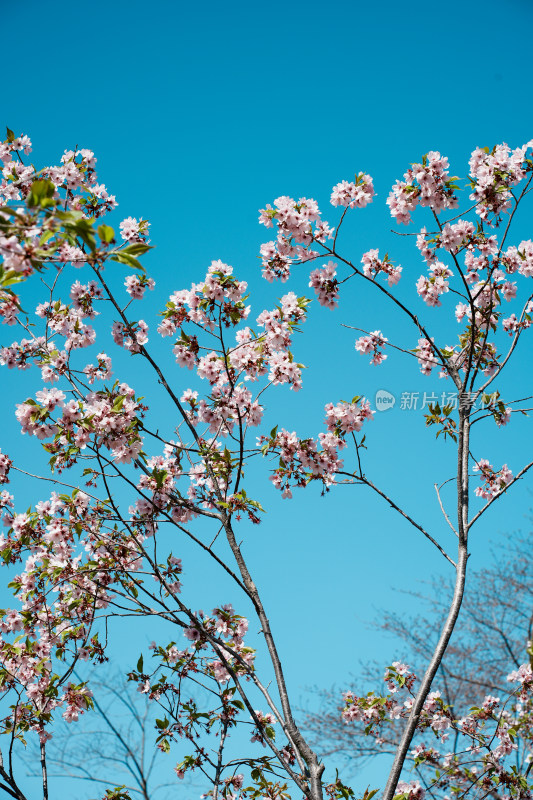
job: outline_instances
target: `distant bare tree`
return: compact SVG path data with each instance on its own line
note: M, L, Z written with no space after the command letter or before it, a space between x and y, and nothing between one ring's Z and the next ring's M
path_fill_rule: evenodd
M446 704L458 712L480 702L481 693L507 695L506 675L531 657L527 652L533 637L533 533L508 540L507 545L496 553L493 568L471 573L470 582L465 598L460 623L456 628L433 687L439 689ZM318 712L304 711L304 726L311 735L314 745L322 757L335 754L344 759L348 768L354 769L370 758L382 754L394 755L400 737L402 721L390 724L387 737L379 740L365 734L363 724L346 724L341 715L344 704L341 692L334 688L316 690L321 698L321 706ZM425 613L406 619L392 612L383 611L380 628L401 642L398 651L415 669L426 662L433 651L446 610L447 587L440 578L430 582L425 591L411 593L425 608ZM355 690L365 691L381 682L382 664L369 662L362 665L361 673L354 679Z
M123 675L118 674L108 676L99 682L95 681L90 684L95 687L94 698L95 712L80 724L73 726L66 723L54 733L54 737L48 744L47 757L50 777L75 779L97 785L101 792L107 787L116 787L118 782L122 782L133 798L145 800L166 800L170 795L168 787L175 784L175 780L162 783L161 774L168 775L168 763L163 774L159 760L164 757L154 745L154 708L145 696L136 691L136 685L127 682ZM38 764L38 759L33 759L34 755L30 750L31 763Z

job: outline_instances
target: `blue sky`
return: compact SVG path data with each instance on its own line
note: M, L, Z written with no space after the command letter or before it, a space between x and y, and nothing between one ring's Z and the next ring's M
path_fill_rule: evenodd
M413 243L394 235L384 201L393 182L427 150L439 150L450 158L453 174L466 176L468 156L475 147L504 142L516 147L532 138L530 36L533 8L526 0L446 3L274 2L267 3L95 2L73 7L71 3L29 3L4 7L4 65L10 65L2 101L2 122L32 137L36 164L56 163L65 148L88 147L96 152L99 177L120 202L117 220L130 215L150 219L153 250L145 262L158 284L142 310L148 322L173 291L201 278L214 257L227 261L250 286L254 313L270 306L285 289L261 282L257 258L260 244L271 236L257 224L257 210L281 194L316 197L333 225L337 213L327 205L332 185L360 170L373 174L377 195L374 205L347 218L343 249L357 262L364 251L377 246L404 266L401 295L417 304L421 317L452 343L458 328L415 299L414 282L424 269ZM267 484L254 477L253 489L270 512L259 530L242 529L253 570L263 591L296 701L307 702L306 686L343 685L362 657L391 658L391 648L369 624L379 607L406 602L394 592L446 567L440 556L384 505L361 488L341 489L322 499L313 488L284 503ZM415 363L391 356L382 368L373 368L353 350L354 332L340 327L340 323L383 332L408 348L416 345L416 335L368 288L353 283L336 315L313 305L306 331L295 344L296 356L309 366L300 395L280 389L268 414L272 422L311 436L321 430L324 403L384 389L394 393L443 391L442 382L420 376ZM433 483L451 475L453 452L426 430L420 412L401 410L398 404L369 425L368 473L445 542L451 542L435 501ZM530 479L497 504L474 535L472 563L478 565L488 558L488 543L528 525ZM527 459L527 419L501 430L485 428L489 441L477 441L475 452L518 469ZM505 397L531 394L531 344L524 343L506 377ZM190 380L174 367L167 343L154 345L181 389ZM134 641L125 630L122 643L127 657L150 640ZM205 605L225 599L214 575ZM5 441L29 458L14 429L4 432ZM309 293L303 269L289 288ZM12 415L13 394L10 389L1 399L2 410ZM521 238L530 238L524 214L516 224ZM18 33L31 25L32 35L22 43ZM162 404L155 413L170 413Z

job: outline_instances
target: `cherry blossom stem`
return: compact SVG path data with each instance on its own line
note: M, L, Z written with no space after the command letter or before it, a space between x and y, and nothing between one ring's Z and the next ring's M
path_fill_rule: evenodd
M220 742L218 750L218 754L215 777L213 784L213 800L218 800L218 790L223 767L223 761L222 761L228 723L225 719L222 726L222 730L220 734Z
M438 643L430 663L423 678L400 742L383 796L383 800L392 800L396 789L411 742L417 727L424 704L440 665L457 620L462 602L465 587L466 567L468 556L466 548L461 546L458 561L456 583L452 603Z
M241 684L239 677L226 658L219 642L214 645L214 650L222 662L225 668L230 674L235 685L255 725L260 731L262 726L258 716ZM286 771L299 788L309 800L321 800L322 796L320 780L318 783L318 789L319 793L309 793L309 787L305 785L305 780L296 774L289 764L284 764ZM269 736L265 738L266 743L274 753L282 765L283 759L281 753ZM254 681L262 691L268 702L268 692L259 682L254 680ZM288 737L292 745L296 748L295 743L284 726L284 731ZM296 751L297 762L302 766L302 760ZM277 710L273 709L277 716ZM224 649L229 650L226 646Z
M17 800L28 800L17 786L12 776L5 770L2 752L0 750L0 776L6 783L0 783L0 788L9 795Z
M451 522L444 508L442 500L440 494L439 488L437 484L435 484L435 489L440 507L443 514L448 524L456 536L459 536L455 528Z
M164 516L168 522L176 527L212 557L235 581L244 592L246 592L246 588L233 571L211 548L211 546L206 545L189 530L175 521L166 511L162 511L158 508L150 497L142 492L133 481L132 481L117 467L115 463L106 458L102 453L98 453L97 457L115 469L119 477L132 487L139 495L142 498L151 504L153 508ZM125 522L124 518L117 511L117 515L123 523ZM105 473L101 472L102 479ZM207 515L211 517L216 515Z
M44 741L40 741L40 759L42 775L43 796L43 800L48 800L48 779L46 757L46 746Z
M407 355L418 359L417 354L411 350L408 350L392 343L393 342L387 341L386 346L394 349ZM355 326L349 325L342 323L341 326L342 327L360 332L366 335L371 335L371 332L361 328Z
M224 527L227 539L236 561L244 583L258 615L274 670L286 727L291 739L294 743L296 749L300 752L308 767L311 786L311 797L315 800L322 800L323 795L322 791L321 776L324 770L324 765L320 763L316 755L302 735L297 726L293 717L280 658L272 634L269 621L263 606L256 586L253 581L234 534L230 520L226 516L224 520Z
M502 238L500 243L500 247L498 252L498 256L500 256L502 251L515 214L520 203L520 202L527 193L532 180L533 180L533 172L528 179L518 199L515 198L515 205L511 212Z
M448 614L432 657L423 677L400 741L383 795L382 800L391 800L394 796L413 737L416 731L425 702L446 650L458 618L464 594L468 556L468 538L469 476L468 477L470 407L459 410L458 462L457 467L457 508L459 543L454 592Z
M456 564L437 541L421 526L415 521L389 497L369 480L362 476L354 476L349 473L342 472L341 474L350 475L351 478L355 477L357 481L366 485L387 501L392 508L400 514L426 537L452 565L454 568L458 568Z
M371 283L384 294L407 315L416 326L419 331L429 343L439 363L448 370L455 384L458 386L458 379L455 370L451 371L449 366L423 325L419 321L417 316L404 305L395 295L390 292L381 284L367 276L350 261L339 254L334 248L330 248L326 245L322 245L328 254L337 259L353 270L354 274L358 275Z

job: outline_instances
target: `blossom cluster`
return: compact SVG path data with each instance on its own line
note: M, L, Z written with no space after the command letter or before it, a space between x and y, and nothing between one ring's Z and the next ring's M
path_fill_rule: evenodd
M480 478L484 485L475 487L475 494L479 497L489 500L502 492L514 478L513 474L505 463L497 472L487 459L479 459L474 466L474 471L480 472Z
M85 366L83 371L87 377L88 383L92 385L95 380L108 380L112 375L112 360L105 352L97 353L97 365L91 364Z
M162 336L172 336L186 321L212 331L220 322L225 327L234 327L247 318L251 308L244 303L247 286L246 282L237 280L233 273L232 267L219 260L212 262L203 282L192 285L190 289L177 291L172 294L162 315L164 320L157 329Z
M462 248L467 248L471 251L476 243L486 243L485 237L480 235L475 235L476 228L471 221L464 219L460 219L455 223L446 223L441 231L428 234L426 226L422 227L416 238L416 244L421 254L428 264L432 264L436 259L436 250L441 248L454 255L458 253Z
M9 482L8 474L12 465L12 460L4 453L0 450L0 484L5 484Z
M121 238L125 241L132 243L147 242L148 231L150 223L146 220L138 220L132 217L128 217L120 223L119 227Z
M296 486L304 487L313 480L320 480L326 490L335 482L336 474L342 470L343 462L338 455L347 445L345 439L347 434L359 432L366 420L371 420L375 412L371 411L369 402L362 397L354 397L351 403L342 401L336 405L330 403L325 406L327 433L321 432L317 438L300 439L295 432L272 430L270 437L262 436L258 438L258 443L264 455L272 452L280 456L279 467L274 470L270 478L275 488L280 489L284 498L292 498L292 488Z
M262 259L262 273L264 278L271 282L276 278L284 282L289 278L291 265L296 261L307 261L316 257L318 253L310 248L313 243L323 243L333 236L333 230L326 221L321 220L319 208L315 200L303 197L296 201L288 195L276 198L273 208L269 203L266 208L260 210L259 222L269 228L276 224L277 228L277 238L262 245L260 250Z
M54 465L60 469L72 465L87 446L108 448L116 463L127 463L137 458L142 448L142 439L139 433L139 419L145 409L135 397L134 390L126 384L117 382L112 389L88 393L83 400L73 398L67 401L65 393L58 389L44 389L37 392L34 399L30 398L16 406L16 416L21 426L21 431L42 440L53 438L53 442L48 443L44 446L52 456Z
M4 498L4 523L8 528L7 534L0 536L0 551L6 563L22 562L23 568L11 584L21 609L3 609L0 620L0 692L4 694L14 687L18 690L20 699L11 717L2 721L4 726L37 731L42 742L51 737L46 727L51 722L55 709L63 707L63 718L70 723L92 706L92 692L84 685L64 684L53 659L100 657L101 649L97 637L91 635L91 629L97 610L104 608L110 600L106 587L112 582L110 553L103 545L102 523L108 513L105 506L97 503L91 507L88 495L76 490L72 496L52 494L49 500L38 503L33 512L15 513L11 499ZM76 540L82 544L82 551L76 555Z
M72 199L74 209L87 211L91 216L98 217L117 207L116 198L109 194L105 186L98 183L95 169L96 159L92 151L83 148L76 151L66 150L59 166L46 168L39 173L39 179L49 181L53 187L52 196L58 199L60 189L64 190L68 199ZM27 198L31 191L31 186L37 177L33 166L25 166L20 159L13 156L22 151L27 155L31 150L31 142L25 135L13 141L0 144L0 156L4 163L2 174L3 179L0 185L0 205Z
M520 182L531 168L532 164L530 159L526 159L526 152L533 147L533 139L521 147L512 150L504 143L493 148L477 148L472 154L469 164L472 192L469 199L476 203L476 211L483 220L488 221L490 213L496 218L510 208L512 199L511 188Z
M148 324L141 319L133 323L126 324L120 320L113 323L111 331L113 340L118 346L122 347L132 353L139 353L141 349L148 341Z
M366 277L375 280L378 274L383 273L387 276L388 285L392 286L398 283L401 277L402 267L400 266L395 267L386 253L383 259L379 259L379 249L373 249L364 253L361 260L363 267L363 272Z
M264 310L255 321L263 333L255 334L250 327L241 328L235 333L235 346L217 350L201 347L196 335L183 329L187 322L212 332L216 321L233 326L248 316L250 308L244 306L243 300L246 284L233 277L232 268L219 262L214 262L209 269L205 284L192 287L190 291L182 291L172 294L159 329L163 336L170 335L180 328L180 335L173 348L177 363L191 370L195 368L199 377L210 382L210 400L198 399L198 393L188 389L182 398L190 424L196 427L200 423L207 425L210 433L225 436L231 434L235 425L257 426L261 421L263 410L248 388L238 381L255 381L263 375L274 385L286 384L296 391L302 386L301 372L303 365L294 360L291 350L293 332L306 318L307 299L290 292L281 298L280 305L270 311Z
M153 290L155 286L155 281L143 274L139 275L133 275L127 276L124 282L126 287L126 290L132 299L142 299L147 288L148 289Z
M400 223L408 224L411 220L411 214L417 205L431 208L437 213L445 209L453 209L457 207L458 201L455 193L456 187L449 175L448 168L448 159L435 150L424 156L421 163L416 163L405 173L403 181L397 181L387 200L391 215Z
M480 780L480 790L487 793L504 785L514 791L526 788L523 779L513 762L513 757L518 748L517 739L519 735L527 742L533 734L531 723L533 708L532 694L533 674L530 664L524 664L507 676L507 681L518 686L505 702L492 695L486 695L481 705L473 707L463 716L444 702L441 692L437 690L430 691L425 701L417 723L418 741L409 754L419 773L421 766L430 771L424 785L437 788L454 787L454 792L467 791ZM395 661L385 672L384 678L389 693L381 694L373 692L360 696L351 691L345 691L342 718L347 724L363 726L365 735L373 737L379 746L388 737L387 729L410 715L416 692L416 678L408 665ZM418 781L399 781L395 796L396 800L423 797L424 792ZM450 733L456 738L453 747L447 748ZM423 737L429 733L429 741Z
M3 224L0 239L0 255L3 260L3 271L0 283L0 316L5 324L12 325L16 323L20 309L20 298L11 287L22 281L36 271L42 272L50 263L56 263L60 269L69 264L79 267L89 262L92 266L101 266L107 258L139 268L141 264L133 257L150 248L146 244L149 222L129 217L120 224L120 233L124 244L117 248L113 229L103 224L97 228L93 223L117 206L116 198L98 180L96 172L96 159L92 151L84 148L65 151L58 166L46 167L38 171L31 165L25 166L22 156L31 152L31 142L27 136L16 137L9 130L7 140L0 143L0 160L3 164L0 182L0 220ZM130 278L127 287L138 298L147 286L151 287L150 280ZM96 238L97 232L100 240L98 245Z
M417 348L414 351L419 364L421 373L425 375L430 375L434 367L438 366L439 363L435 355L433 345L428 339L423 337L418 340Z
M362 354L372 354L371 363L373 365L380 365L388 356L382 351L388 340L386 337L384 337L381 331L377 330L358 338L355 343L355 349Z
M129 679L137 684L138 691L160 705L167 713L171 710L172 722L158 725L158 747L167 753L170 748L170 743L178 738L194 741L199 733L197 726L200 717L210 720L207 731L217 722L232 728L244 707L241 701L235 699L235 686L229 685L233 674L246 681L251 680L254 672L255 651L244 642L248 628L248 620L235 612L231 603L213 609L211 617L201 610L188 616L188 621L183 623L183 634L186 644L180 650L174 640L164 646L152 641L150 646L156 666L148 670L141 655L136 670L129 673ZM212 691L220 700L220 707L200 711L195 700L182 698L182 683L186 677L204 678L214 686ZM199 759L188 757L176 767L177 776L182 779L188 770L193 770L202 764L204 760L200 751ZM181 570L181 562L177 559L169 565L168 574ZM265 725L269 724L267 716L255 712ZM254 741L259 741L259 733Z
M441 262L435 261L431 266L429 277L422 276L418 279L417 286L417 291L427 305L434 306L441 306L440 296L449 291L449 283L448 278L453 276L453 272Z
M333 309L337 307L339 298L338 281L336 278L337 271L336 270L337 266L334 262L330 261L322 267L311 272L310 275L309 287L314 289L318 299L319 304L328 308Z
M424 227L417 238L417 244L429 267L429 276L421 276L417 283L417 292L429 306L441 306L441 295L450 292L450 279L454 273L441 261L437 260L436 249L442 247L454 254L455 262L462 273L461 291L465 300L456 304L455 315L458 322L467 321L467 331L459 337L460 348L463 352L455 366L466 370L468 359L465 355L469 342L474 352L474 360L482 369L485 375L495 375L501 363L495 343L488 340L487 331L495 331L501 319L502 329L510 335L517 336L532 324L533 301L530 297L519 317L514 313L506 318L501 310L502 300L509 302L517 297L518 285L510 279L510 275L516 273L526 277L533 275L533 244L527 239L502 251L495 235L488 236L481 230L476 231L472 223L461 219L454 224L446 224L441 232L430 236ZM464 267L460 266L456 255L462 249L464 253ZM456 348L446 347L452 353ZM429 247L429 243L434 244L434 248Z
M371 202L375 194L372 177L364 173L360 172L355 176L355 180L351 182L344 180L337 184L333 187L330 201L333 206L341 206L349 208L362 208Z

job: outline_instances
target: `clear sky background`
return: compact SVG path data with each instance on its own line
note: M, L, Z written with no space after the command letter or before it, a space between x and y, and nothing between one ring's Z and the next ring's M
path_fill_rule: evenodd
M531 42L533 5L525 0L433 3L277 2L202 3L117 1L80 4L29 2L2 7L4 83L1 120L11 128L33 138L35 164L56 164L65 148L86 147L96 151L99 178L119 200L116 222L129 215L150 219L153 250L144 262L158 284L141 309L155 339L156 314L171 292L201 278L212 259L222 258L250 285L254 316L287 290L260 280L258 246L272 236L257 224L258 209L281 194L315 197L333 225L339 215L328 203L332 185L362 169L373 176L377 195L374 205L347 218L343 249L355 262L372 246L404 265L399 294L418 308L422 319L451 345L458 331L449 300L446 314L424 307L413 286L425 267L411 241L394 236L385 201L393 182L428 150L439 150L450 158L452 174L466 177L469 153L476 147L504 142L517 147L533 137ZM285 502L258 476L252 487L269 512L260 529L242 528L253 571L263 591L296 703L313 705L312 685L347 687L348 677L367 656L389 662L395 649L369 624L386 605L414 607L395 590L415 586L418 578L448 570L444 559L408 525L363 488L342 488L322 498L314 486ZM324 403L363 394L373 400L376 390L441 393L447 387L436 377L422 378L413 359L392 357L378 369L353 349L355 334L339 323L382 332L402 346L415 347L417 335L371 289L353 281L335 315L313 303L306 329L294 346L297 357L307 365L302 393L278 390L267 418L305 436L321 431ZM398 403L392 411L377 415L368 430L367 473L446 544L453 546L452 535L439 514L432 485L453 474L454 451L425 429L421 412L402 410ZM490 543L528 526L531 478L496 505L474 534L472 565L487 563ZM531 436L526 420L512 421L508 429L485 428L475 443L475 455L518 470L529 459ZM531 340L524 340L501 388L507 400L531 394ZM118 629L125 669L153 636L136 637ZM168 340L153 345L167 365L177 390L190 385L190 377L174 365ZM205 606L226 600L222 587L209 573L197 601ZM29 459L31 452L10 421L1 444ZM13 421L13 402L23 400L8 387L1 398L2 410ZM531 238L530 213L518 219L517 237ZM310 293L304 268L288 288ZM382 777L376 769L360 778L362 784ZM171 414L163 401L156 400L157 415ZM1 373L2 387L13 376ZM2 344L14 337L1 331Z

